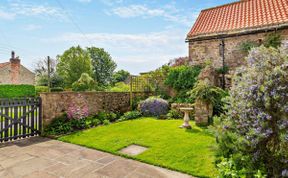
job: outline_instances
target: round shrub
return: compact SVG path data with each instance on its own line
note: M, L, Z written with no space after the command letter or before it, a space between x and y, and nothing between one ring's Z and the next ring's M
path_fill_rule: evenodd
M167 101L163 99L159 98L151 97L141 102L140 103L139 108L141 112L142 112L144 116L153 116L158 117L162 115L166 115L167 114L169 109L169 105Z

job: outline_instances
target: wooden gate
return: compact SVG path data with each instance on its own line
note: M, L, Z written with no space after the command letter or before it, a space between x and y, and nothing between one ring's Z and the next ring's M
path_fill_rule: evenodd
M0 99L0 142L5 142L27 137L39 135L41 133L42 123L41 102L41 98L31 97L29 98L5 99Z

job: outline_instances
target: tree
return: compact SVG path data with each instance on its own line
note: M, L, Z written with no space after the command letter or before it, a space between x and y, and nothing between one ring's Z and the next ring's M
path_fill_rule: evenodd
M41 86L48 86L48 60L46 59L40 59L40 60L36 62L34 71L36 75L36 85ZM51 87L63 87L63 78L62 78L57 74L56 69L57 62L53 59L50 59L50 73Z
M96 83L93 79L93 78L90 77L89 74L85 73L83 73L79 79L79 80L73 83L72 86L73 91L91 91L95 89L96 87Z
M260 172L264 173L269 177L288 177L288 166L287 162L288 158L288 82L288 44L279 49L261 47L252 49L247 59L248 66L240 69L234 78L230 94L228 109L227 113L222 116L222 129L219 133L219 142L220 152L224 158L230 162L234 167L232 171L237 171L240 178L240 171L244 176L251 177Z
M111 83L112 81L112 79L113 73L117 66L115 62L112 59L109 53L107 53L103 48L89 47L91 48L87 48L87 50L90 56L92 61L93 75L92 75L95 81L100 85L105 86Z
M82 73L87 73L88 75L92 75L92 70L91 59L88 54L86 50L83 49L79 46L75 47L72 47L64 52L62 55L57 56L58 60L57 69L57 71L62 78L64 79L65 83L66 86L71 87L71 85L81 77Z
M131 74L127 71L123 70L120 70L116 72L113 74L113 83L123 82L128 79L128 78L130 75Z

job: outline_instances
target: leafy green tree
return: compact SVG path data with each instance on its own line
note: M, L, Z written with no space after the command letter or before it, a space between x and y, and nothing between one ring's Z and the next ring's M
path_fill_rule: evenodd
M96 82L88 75L90 74L84 73L83 73L79 79L79 80L73 83L72 86L73 91L90 91L94 90L96 86Z
M91 58L92 62L93 75L92 75L95 81L100 85L104 85L104 86L109 84L113 81L112 80L113 73L117 66L115 62L112 59L112 58L108 52L106 52L103 48L89 47L91 48L87 48L87 50Z
M124 82L130 75L131 74L127 71L123 70L120 70L116 72L113 74L113 83Z
M83 49L79 46L75 46L77 47L72 47L64 52L62 55L57 56L58 60L57 69L57 71L62 78L64 79L65 83L66 86L71 87L72 84L79 79L82 74L82 73L86 73L90 76L92 74L92 70L91 59L88 54L86 50Z

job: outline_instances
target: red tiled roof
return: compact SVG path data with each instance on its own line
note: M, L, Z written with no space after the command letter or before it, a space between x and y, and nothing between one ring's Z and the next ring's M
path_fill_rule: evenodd
M234 32L236 33L241 30L248 29L253 29L271 26L286 24L288 23L288 0L244 0L236 2L216 7L204 10L202 10L199 16L191 30L188 34L187 38L189 39L204 36L216 35L220 33Z
M10 64L10 62L6 62L4 63L0 63L0 68L4 67L5 66Z

